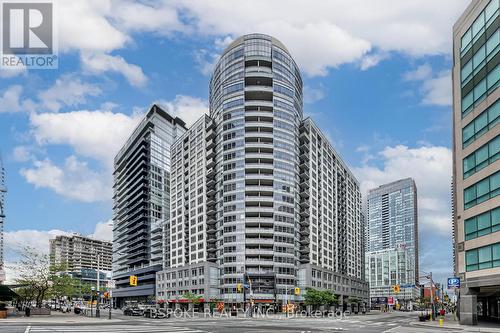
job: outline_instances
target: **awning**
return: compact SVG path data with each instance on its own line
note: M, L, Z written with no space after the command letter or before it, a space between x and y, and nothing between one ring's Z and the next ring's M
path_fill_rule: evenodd
M19 296L7 286L5 285L0 285L0 301L10 301L15 298Z

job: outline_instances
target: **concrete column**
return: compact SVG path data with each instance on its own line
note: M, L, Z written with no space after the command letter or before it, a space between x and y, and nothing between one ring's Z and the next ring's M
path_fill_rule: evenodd
M476 292L470 289L461 290L460 299L460 324L465 325L478 325L477 302L477 296Z

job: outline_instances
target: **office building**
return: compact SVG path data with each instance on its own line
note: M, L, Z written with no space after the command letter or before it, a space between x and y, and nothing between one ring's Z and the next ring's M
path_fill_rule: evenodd
M499 0L474 0L467 8L455 24L453 30L453 170L453 221L454 239L455 275L461 279L461 287L459 291L459 311L460 323L475 325L481 319L500 321L500 196L500 164L498 160L500 149L500 126L496 126L500 120L499 85L500 74L499 61L500 57L499 4Z
M158 273L157 298L176 303L186 291L195 292L205 301L216 297L230 303L241 303L245 298L261 304L280 303L288 300L295 287L314 287L331 289L346 299L354 296L367 299L367 285L364 281L361 208L361 197L358 183L325 137L311 119L302 119L302 81L299 69L285 46L273 37L260 34L251 34L236 39L223 53L215 68L210 84L210 115L203 117L175 142L172 149L171 214L169 258L164 264L164 271ZM202 264L204 273L202 289L198 269ZM303 300L303 295L294 296L296 301ZM179 270L183 277L179 288ZM238 288L243 285L244 292Z
M153 105L122 148L115 157L114 166L113 249L113 278L116 282L116 288L113 293L116 305L121 306L127 301L146 301L155 299L156 272L161 270L164 262L169 262L169 251L163 251L164 247L169 247L170 217L170 150L174 140L185 132L185 123L177 117L174 118L157 105ZM130 275L138 276L138 286L130 286Z
M419 295L419 287L418 278L419 272L417 190L415 183L411 177L383 185L369 191L367 199L367 223L366 258L365 263L366 277L370 285L370 296L374 302L380 303L381 298L393 297L400 305L409 306ZM394 286L400 286L400 292L394 291Z
M112 244L109 242L98 240L80 235L75 234L73 235L59 235L49 241L50 243L49 251L50 255L50 261L52 266L58 266L64 270L62 271L69 274L74 278L79 279L83 284L88 283L95 286L97 282L97 272L99 272L99 284L101 288L105 286L110 277L112 268Z
M6 279L5 269L4 264L4 233L3 235L5 216L5 195L7 191L5 184L5 170L3 166L2 160L0 157L0 285L4 283Z

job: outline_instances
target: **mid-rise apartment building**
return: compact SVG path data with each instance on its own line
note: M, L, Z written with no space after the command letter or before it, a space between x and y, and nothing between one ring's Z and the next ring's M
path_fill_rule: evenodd
M498 125L500 117L499 87L500 73L499 63L500 59L499 0L476 0L471 2L465 11L455 24L453 30L453 197L453 212L455 275L461 279L461 287L459 291L459 317L462 324L475 324L482 319L500 321L500 195L500 129Z
M83 283L88 283L94 285L97 283L97 275L99 272L99 285L104 288L110 277L112 268L112 243L76 234L72 235L60 235L50 240L49 250L51 265L56 266L60 266L64 272L79 280Z
M418 224L417 189L413 179L407 178L383 185L369 191L367 199L367 232L365 265L366 275L370 285L370 293L373 303L380 303L382 298L392 297L403 306L411 307L411 302L419 296L419 289ZM394 286L399 286L401 291L394 293Z
M313 279L317 287L331 289L339 295L367 300L367 285L364 281L363 227L359 184L325 137L311 119L302 119L302 81L299 68L284 45L273 37L260 34L251 34L236 39L224 52L214 70L210 85L210 116L202 116L172 147L171 213L169 257L164 263L164 271L158 273L157 297L175 303L189 290L207 301L212 298L239 303L250 297L256 303L280 303L287 299L295 287L311 287ZM201 289L199 273L201 267L204 273ZM245 286L245 293L238 286Z
M155 299L156 273L162 269L164 262L169 262L170 252L163 249L169 248L170 216L170 149L174 141L186 131L185 124L181 119L173 117L157 105L153 105L122 148L115 157L114 165L113 250L113 277L116 281L116 288L113 293L117 306L122 306L126 300L145 301ZM129 281L131 275L138 276L138 286L130 286Z

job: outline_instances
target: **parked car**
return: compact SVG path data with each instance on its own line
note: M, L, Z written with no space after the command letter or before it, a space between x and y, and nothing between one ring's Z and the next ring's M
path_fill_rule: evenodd
M126 316L142 316L144 311L140 309L137 307L125 307L121 310L123 310L123 314Z

